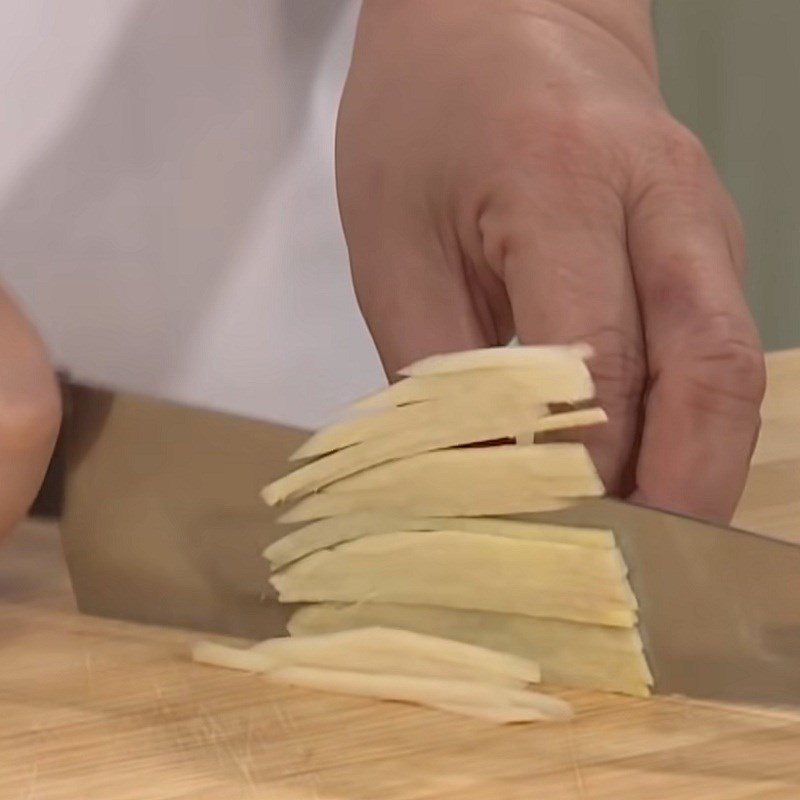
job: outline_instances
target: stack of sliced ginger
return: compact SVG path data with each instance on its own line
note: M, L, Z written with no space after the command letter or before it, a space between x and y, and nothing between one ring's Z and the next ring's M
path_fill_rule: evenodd
M599 424L607 419L600 408L589 406L595 391L586 363L587 347L496 348L430 357L404 370L405 379L357 403L347 418L314 434L292 457L302 465L263 490L268 504L298 501L280 520L306 523L265 550L274 573L271 580L282 602L307 604L294 613L289 624L290 638L271 640L244 651L206 643L196 649L197 660L262 672L276 680L320 689L422 703L449 711L502 722L565 717L565 702L530 689L537 682L647 695L652 681L636 626L636 602L612 531L545 524L528 515L564 508L580 498L600 495L604 490L585 447L580 443L538 441L543 433Z

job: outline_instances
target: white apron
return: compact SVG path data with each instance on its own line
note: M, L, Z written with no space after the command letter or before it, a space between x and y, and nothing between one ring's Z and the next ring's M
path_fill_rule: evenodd
M58 364L81 379L300 426L316 426L353 398L384 381L373 346L356 307L335 203L333 145L336 106L347 66L358 4L348 0L125 0L6 0L0 7L0 77L4 111L0 125L0 271L41 328Z

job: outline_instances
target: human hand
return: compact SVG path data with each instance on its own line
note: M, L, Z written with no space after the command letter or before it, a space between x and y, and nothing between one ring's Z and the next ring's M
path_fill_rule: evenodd
M26 514L39 489L50 459L60 424L60 396L54 373L38 335L7 295L0 289L0 541L4 538Z
M647 2L637 0L385 0L365 0L340 113L337 135L337 177L340 206L358 299L388 374L427 354L507 343L515 331L522 344L588 342L597 353L590 364L610 424L576 434L590 449L608 490L639 502L713 519L729 520L742 491L757 433L765 376L758 335L743 298L744 245L739 217L699 141L668 113L658 89Z

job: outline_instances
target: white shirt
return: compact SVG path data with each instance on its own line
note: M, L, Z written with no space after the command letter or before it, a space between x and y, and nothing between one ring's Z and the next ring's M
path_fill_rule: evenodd
M356 307L335 204L333 142L336 107L348 62L358 4L355 0L114 0L6 0L0 7L0 77L5 112L0 119L0 271L39 325L59 365L68 368L75 378L302 426L316 426L353 398L381 385L383 378L374 348Z

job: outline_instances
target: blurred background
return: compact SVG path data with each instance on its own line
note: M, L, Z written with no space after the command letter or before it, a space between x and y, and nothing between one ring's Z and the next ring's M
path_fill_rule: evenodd
M800 29L800 2L796 0L657 0L654 7L663 92L674 114L702 137L730 191L736 198L746 226L749 262L748 297L768 350L800 346L800 159L796 158L800 136L800 49L797 45L797 34Z
M0 118L0 272L33 315L60 364L81 379L301 426L317 426L345 403L383 381L381 369L353 299L335 203L333 175L333 126L358 8L355 0L5 0L0 5L0 82L5 113ZM664 90L674 113L702 136L743 213L749 237L749 297L768 349L800 345L800 159L800 54L791 33L800 29L799 0L662 0L654 6Z

